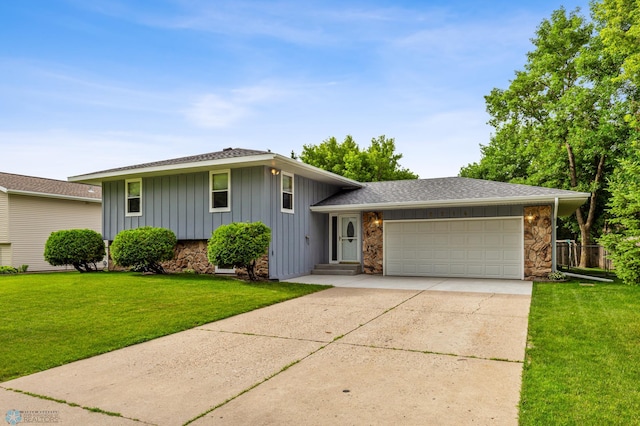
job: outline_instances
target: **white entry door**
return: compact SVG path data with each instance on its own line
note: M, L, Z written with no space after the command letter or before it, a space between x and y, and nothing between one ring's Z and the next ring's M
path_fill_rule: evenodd
M337 216L337 223L333 222L337 225L337 232L334 234L337 239L337 262L359 262L360 258L360 232L359 215L355 214L350 215L341 215Z

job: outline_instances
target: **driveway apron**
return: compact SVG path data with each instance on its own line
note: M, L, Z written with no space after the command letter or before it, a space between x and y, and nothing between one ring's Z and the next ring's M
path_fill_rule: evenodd
M286 424L324 425L329 424L473 424L516 425L530 295L403 290L334 288L175 334L0 384L0 410L55 411L60 423L119 425L149 424L168 425L250 424L255 425ZM85 408L120 414L111 416Z

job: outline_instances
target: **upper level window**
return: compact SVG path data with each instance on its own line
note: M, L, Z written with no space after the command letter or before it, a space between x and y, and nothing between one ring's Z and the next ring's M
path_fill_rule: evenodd
M230 189L230 170L210 171L210 212L218 212L229 211L231 210Z
M283 171L282 173L281 186L281 211L288 213L294 213L294 175Z
M125 181L126 212L126 216L142 216L142 179L131 179Z

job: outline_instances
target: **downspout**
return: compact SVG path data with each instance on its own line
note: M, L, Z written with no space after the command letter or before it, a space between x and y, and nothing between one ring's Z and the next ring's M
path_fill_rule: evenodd
M553 219L552 224L553 222L552 241L552 272L557 272L557 262L556 258L557 252L556 254L557 248L556 240L557 228L557 221L558 209L559 201L557 196L554 201L554 208Z

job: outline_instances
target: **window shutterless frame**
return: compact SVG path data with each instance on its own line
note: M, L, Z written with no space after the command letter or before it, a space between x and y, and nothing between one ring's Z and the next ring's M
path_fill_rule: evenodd
M142 216L142 181L141 177L136 179L129 179L125 180L125 216L129 217L136 216Z
M295 194L294 189L294 174L282 171L281 176L281 212L294 214L294 198Z
M209 212L227 212L231 211L231 173L229 169L221 170L210 171L209 176Z

